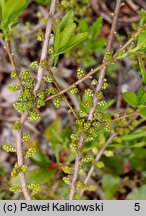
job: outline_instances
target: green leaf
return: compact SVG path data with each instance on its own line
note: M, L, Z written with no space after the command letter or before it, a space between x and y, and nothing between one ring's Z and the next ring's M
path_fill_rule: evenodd
M146 10L142 9L141 8L140 15L141 17L140 24L143 25L146 23Z
M127 199L130 200L146 200L146 185L144 185L139 188L135 189L131 192L128 194Z
M146 105L146 92L145 92L139 101L139 104L142 105Z
M124 141L129 141L137 139L142 138L146 136L146 131L139 132L138 130L138 132L129 134L127 135L122 136L121 139Z
M62 130L61 122L59 118L56 118L48 128L46 129L45 134L49 142L53 145L55 145L62 142L61 136Z
M54 174L57 171L55 170L49 170L49 168L38 168L34 169L30 171L26 171L26 175L27 181L30 183L28 184L35 182L40 183L41 185L49 182L51 178ZM12 184L17 185L21 185L20 183L20 179L18 175L17 177L13 177L12 180L11 178Z
M61 34L60 43L59 49L60 47L60 49L66 45L71 37L76 27L76 25L77 24L73 23L71 24L70 24L66 26Z
M62 32L66 26L73 23L73 17L74 15L72 10L70 10L63 18L61 21L60 29L61 31Z
M12 1L14 0L8 0L5 5L4 8L3 14L3 18L4 26L8 27L8 25L15 21L18 17L23 11L28 4L29 4L29 0L18 0Z
M97 37L101 31L102 25L102 18L100 17L95 20L97 21L94 21L94 22L90 28L91 36L93 38Z
M142 117L146 117L146 108L141 108L138 110L140 114Z
M45 6L50 5L48 4L52 1L50 0L34 0L38 3L43 5L47 5Z
M80 19L79 22L79 30L82 32L88 31L88 25L85 19Z
M87 38L89 34L88 32L83 32L85 33L79 33L72 38L65 47L64 47L60 49L59 50L58 52L54 54L54 56L59 55L64 53L68 50L74 47Z
M116 193L120 185L120 180L118 176L114 176L109 174L105 174L103 177L102 183L102 187L104 192L104 199L109 199L107 200L113 199L114 194Z
M144 88L140 88L137 95L139 101L141 101L141 100L143 96L146 91L145 92Z
M141 74L143 79L144 84L146 84L146 72L145 68L144 63L141 57L138 58Z
M124 93L123 94L124 99L130 106L134 107L137 107L139 104L138 97L132 92L128 91Z

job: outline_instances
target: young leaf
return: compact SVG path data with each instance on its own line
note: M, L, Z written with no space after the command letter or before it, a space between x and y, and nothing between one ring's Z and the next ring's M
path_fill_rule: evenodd
M72 10L70 10L63 18L61 22L60 28L61 32L64 30L65 26L66 26L73 23L73 15L74 15Z
M97 18L95 22L94 20L94 22L90 28L90 30L92 37L93 38L97 37L101 31L102 25L102 18L100 17L101 18Z
M114 194L116 193L120 185L120 180L118 176L114 176L109 174L105 174L103 177L102 183L102 187L104 192L104 199L113 199Z
M16 1L11 0L7 0L5 6L4 5L3 17L3 21L5 26L8 27L9 23L10 24L14 21L15 21L25 8L28 5L29 1L30 0L14 0Z
M54 56L59 55L64 53L68 50L74 47L87 38L89 34L88 32L83 32L85 33L79 33L72 38L65 47L64 47L60 49L59 50L58 52L54 54Z
M138 97L138 99L140 102L143 96L146 91L145 92L144 88L140 88L137 95Z
M132 92L128 91L124 93L123 94L124 99L130 106L134 107L137 107L139 104L138 97Z
M59 40L61 40L60 44L60 48L64 47L68 42L72 35L75 29L76 25L77 24L73 23L71 24L70 24L66 26L61 34L61 39Z
M138 110L140 111L139 112L142 117L146 117L146 108L142 108Z
M144 92L144 93L139 101L139 105L146 105L146 92Z
M79 22L79 30L82 32L88 31L88 25L86 20L84 19L80 19Z
M140 25L144 25L146 22L146 10L142 9L141 8L140 14L141 18L140 23Z
M141 73L143 80L144 84L146 84L146 71L144 65L144 63L141 57L139 57L138 60L139 60L139 64L141 72Z

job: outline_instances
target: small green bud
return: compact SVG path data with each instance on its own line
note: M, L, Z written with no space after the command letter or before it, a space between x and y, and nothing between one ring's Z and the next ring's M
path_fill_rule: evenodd
M113 51L109 50L107 50L105 55L107 60L111 60L113 57Z
M76 94L78 92L78 88L74 85L69 91L70 94Z
M61 99L63 98L59 97L55 97L57 98L54 98L53 103L56 108L59 108L60 107Z
M21 187L19 186L11 186L10 188L10 192L11 190L14 194L15 193L21 192Z
M70 145L69 145L72 152L76 152L77 150L77 144L75 143L70 143Z
M107 157L113 157L114 155L113 151L109 150L105 150L107 151L104 151L104 155Z
M11 72L11 78L16 78L17 75L17 71L15 70Z
M30 71L31 70L28 69L24 70L24 71L20 73L20 77L22 80L26 80L30 75Z
M36 148L28 148L28 149L25 155L25 158L29 158L33 157L36 152Z
M86 112L85 112L81 110L78 112L79 117L82 118L88 117L87 116Z
M27 186L28 188L31 192L31 196L33 196L37 194L40 190L41 188L40 184L36 183L32 183Z
M44 37L44 33L41 31L40 30L37 34L37 40L41 42L42 40L43 42Z
M44 81L48 83L52 83L53 82L53 78L51 76L47 75L48 76L43 77Z
M5 144L2 146L3 150L5 150L7 152L16 152L16 148L10 144Z
M37 108L41 108L41 107L45 106L45 99L43 99L37 98L36 102L36 106Z
M88 121L83 124L84 130L88 130L90 128L91 124L91 123L92 122Z
M63 181L67 184L70 185L71 181L69 177L63 177Z
M24 84L26 88L31 88L31 90L34 86L36 82L36 79L34 77L30 77L26 79Z
M71 136L70 137L73 142L77 141L79 139L77 134L71 134Z
M81 181L77 181L76 184L77 189L86 190L88 190L88 185Z
M97 103L99 104L97 105L101 106L105 106L106 105L106 101L103 100Z
M90 97L94 96L93 95L93 90L89 89L87 89L85 90L85 94L86 94Z
M19 130L21 128L21 124L19 120L18 120L13 124L13 128L16 130Z
M8 87L9 91L14 92L18 91L19 89L20 91L20 87L17 85L13 84L9 84Z
M93 155L87 155L81 160L81 164L86 163L92 162L94 159Z
M54 94L53 95L58 93L58 90L56 88L52 87L51 86L48 90L50 94Z
M51 55L52 55L54 51L53 47L50 46L48 49L48 54Z
M98 99L102 99L103 98L103 94L102 91L98 91L96 94L96 96Z
M28 142L31 138L32 136L30 134L27 134L23 135L22 139L24 142Z
M97 84L97 80L95 79L93 79L91 83L92 85L96 86Z
M34 110L30 110L29 113L28 119L29 118L31 120L39 120L40 118L40 114Z
M40 66L44 69L48 69L48 60L46 59L42 59L44 60L41 60L39 64L40 64Z
M64 173L67 174L72 174L72 168L68 166L64 165L61 166L61 167Z
M22 165L20 169L21 172L26 172L27 168L27 166L26 165Z
M77 78L79 79L83 77L84 75L84 70L82 68L78 68L77 71Z
M30 64L30 68L35 70L36 69L38 68L38 63L39 62L35 61Z
M104 163L101 161L99 161L95 163L95 166L98 168L103 168L104 167Z

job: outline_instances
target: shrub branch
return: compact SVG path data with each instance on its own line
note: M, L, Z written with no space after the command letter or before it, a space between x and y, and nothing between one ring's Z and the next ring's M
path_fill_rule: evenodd
M93 118L93 114L95 110L98 100L96 96L96 93L101 90L102 84L103 84L103 80L105 76L105 71L106 67L102 65L100 70L98 82L93 96L93 104L89 112L88 119L89 120L92 122ZM114 14L114 18L113 20L111 29L107 44L106 51L110 51L111 48L115 30L118 17L119 11L121 4L121 0L117 0L116 3ZM75 162L73 175L71 185L69 197L69 200L72 200L74 197L74 195L76 187L75 185L78 178L79 173L80 161L80 157L78 153L76 153L76 158ZM81 133L78 145L78 149L82 148L84 142L84 138L82 134ZM105 54L103 61L103 65L105 61L106 62L107 62L106 55Z

